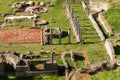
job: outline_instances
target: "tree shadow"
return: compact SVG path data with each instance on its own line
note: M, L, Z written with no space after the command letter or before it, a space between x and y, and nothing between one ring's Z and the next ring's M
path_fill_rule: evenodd
M120 46L114 46L115 53L116 55L120 55Z

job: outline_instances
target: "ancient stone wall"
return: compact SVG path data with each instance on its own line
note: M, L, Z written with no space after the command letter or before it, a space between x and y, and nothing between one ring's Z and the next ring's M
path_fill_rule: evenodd
M5 20L10 20L23 18L27 18L30 19L38 17L37 16L35 13L34 15L26 16L20 16L10 15L5 17Z
M111 42L110 39L106 39L105 43L105 47L109 56L110 56L111 60L111 61L115 61L115 52Z
M98 18L100 22L103 26L106 31L107 32L111 35L113 35L113 32L111 28L107 22L101 12L100 14L99 12L98 17Z
M110 5L106 2L99 2L101 1L97 2L90 1L89 4L90 9L93 10L99 11L104 10L108 10L109 6Z
M90 13L89 18L93 24L95 29L96 29L97 32L101 40L105 40L105 38L101 30L95 20L92 14L91 15Z

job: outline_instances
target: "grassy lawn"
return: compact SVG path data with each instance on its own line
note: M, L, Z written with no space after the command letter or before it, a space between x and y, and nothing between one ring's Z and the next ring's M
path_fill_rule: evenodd
M108 56L106 50L104 47L104 44L100 39L97 33L93 27L93 26L88 18L88 17L84 10L83 9L81 4L71 4L73 11L74 15L78 17L78 19L79 23L82 28L83 32L83 36L82 36L84 40L85 44L81 45L79 44L75 44L74 36L72 34L72 44L66 44L67 42L67 37L62 38L62 43L61 45L57 45L58 41L58 39L54 39L54 42L52 42L56 45L46 45L42 46L41 47L40 42L34 43L36 42L30 43L0 43L0 51L15 51L19 53L26 53L29 51L31 51L36 54L37 53L39 53L41 49L45 50L46 51L53 51L57 52L72 51L70 50L77 51L84 51L88 54L90 61L91 64L99 62L110 58ZM61 27L66 33L70 25L67 18L65 13L65 9L66 5L65 4L65 0L50 0L55 4L54 7L49 7L48 11L47 13L39 14L38 20L39 19L43 19L48 21L49 22L48 27ZM21 1L25 1L23 0L3 0L5 1L0 1L0 15L7 12L12 12L13 8L12 10L11 6L14 2ZM21 27L28 28L31 24L31 20L28 21L26 18L25 21L16 21L16 20L12 22L13 21L8 22L7 28L10 29L15 29L11 27L13 26L18 26L18 28L23 28ZM65 76L57 76L51 75L53 76L36 76L32 78L25 78L27 80L27 79L32 80L65 80ZM112 72L103 72L95 76L91 76L91 79L89 80L103 80L107 79L110 80L111 78L111 74L113 73L117 73L119 71L116 71ZM85 60L79 60L80 61L77 61L79 69L80 68L84 66L85 66L84 61ZM56 60L59 65L62 65L62 61L61 61L60 57L55 57ZM21 80L21 79L12 77L12 80ZM35 1L51 1L49 0L32 0ZM118 75L114 74L113 75L113 77L118 77ZM7 80L4 76L2 80ZM38 27L45 27L43 26L42 26L38 25ZM1 21L3 18L4 17L0 17ZM70 62L69 59L68 57L68 62ZM15 22L15 24L11 24L14 22ZM104 77L101 79L99 78ZM11 23L10 25L8 24ZM24 78L22 79L23 80L24 80ZM25 0L27 1L29 0ZM2 78L1 76L0 78ZM5 4L7 5L4 5ZM71 63L70 64L71 66Z
M107 10L109 11L104 12L104 15L108 22L112 28L114 32L115 33L119 33L120 31L120 24L119 26L120 20L120 4L118 5L115 4L111 5L110 9Z
M12 20L8 20L5 24L3 29L5 30L18 29L24 29L22 28L27 29L28 29L32 27L32 22L33 24L32 20L33 21L32 19L16 19Z
M91 76L90 79L87 80L120 80L120 72L119 74L120 70L120 69L116 69L118 70L110 71L105 71L101 73L97 74L99 75Z

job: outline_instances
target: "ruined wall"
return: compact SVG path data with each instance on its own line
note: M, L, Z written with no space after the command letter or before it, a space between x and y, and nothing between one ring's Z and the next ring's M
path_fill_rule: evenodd
M36 18L38 16L35 14L27 16L20 16L10 15L5 17L5 20L10 20L23 18L28 18L29 19Z
M86 2L82 2L82 5L84 9L85 10L89 7L84 3Z
M98 17L98 18L100 22L103 26L106 31L107 32L111 35L113 35L113 32L111 28L107 22L101 12L100 14L99 12Z
M102 10L106 10L104 11L108 10L109 6L110 5L106 2L96 2L90 1L89 4L90 9L92 10L101 11Z
M91 15L90 13L89 18L93 24L95 29L96 29L97 32L101 40L105 40L105 38L101 30L95 20L92 14Z
M110 40L111 39L106 39L105 43L105 47L109 56L110 56L111 60L111 61L115 61L115 52Z

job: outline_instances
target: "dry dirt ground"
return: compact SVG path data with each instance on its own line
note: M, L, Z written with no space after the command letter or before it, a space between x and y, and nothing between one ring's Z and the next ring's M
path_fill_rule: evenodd
M0 30L0 42L37 42L41 41L40 36L41 30L39 29L19 29L15 30Z

